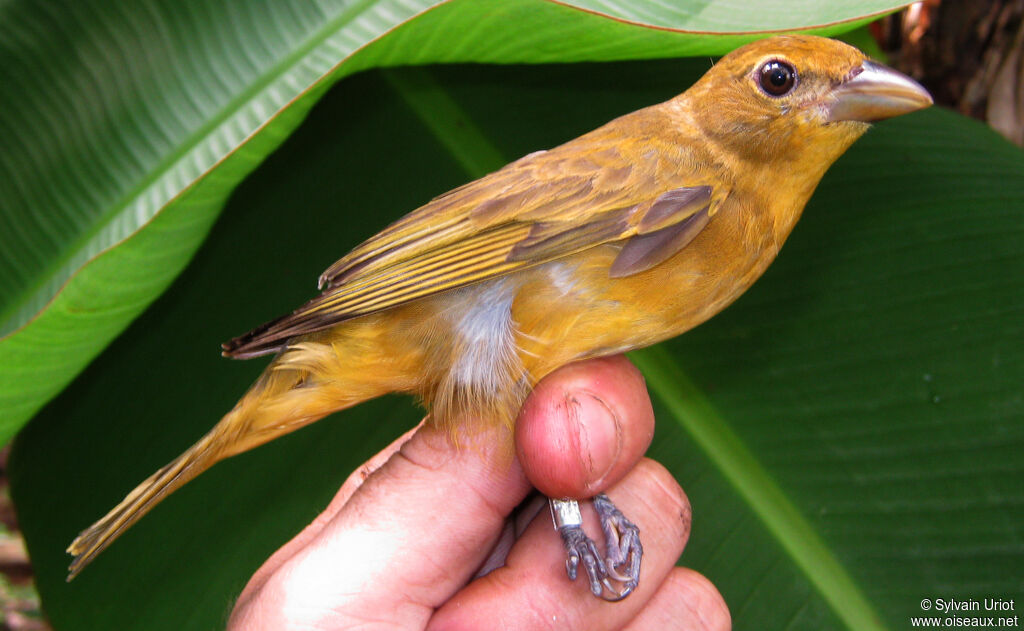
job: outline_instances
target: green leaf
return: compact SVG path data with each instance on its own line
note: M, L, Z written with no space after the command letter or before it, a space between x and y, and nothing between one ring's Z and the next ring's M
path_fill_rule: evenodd
M13 0L0 6L0 125L6 145L0 159L0 361L0 443L6 442L45 402L57 393L173 281L196 251L233 188L285 139L335 80L369 67L462 61L510 63L621 59L722 53L764 31L826 26L819 32L839 32L902 3L891 0L820 2L809 0L766 1L755 15L735 0L613 3L534 0L364 0L359 2L154 0L119 3L90 0L52 4Z
M850 629L864 630L885 628L879 623L876 613L859 588L825 543L788 497L702 391L687 376L671 355L660 348L634 352L634 359L646 376L651 390L656 394L670 417L675 419L705 453L722 477L734 487L736 492L758 518L767 532L832 609L835 615Z
M908 628L910 617L929 614L918 606L922 598L978 598L1019 592L1024 490L1024 466L1018 456L1024 437L1022 316L1024 312L1024 180L1024 154L981 124L935 109L878 125L827 174L778 261L740 303L700 329L664 347L712 405L714 414L696 421L724 422L739 436L838 561L854 579L890 628ZM781 523L758 505L772 498L773 484L748 484L729 473L754 474L758 469L722 449L730 444L662 424L664 439L650 455L667 460L695 504L718 513L722 494L679 456L693 435L712 469L726 477L760 521ZM776 555L800 566L811 560L820 571L830 566L815 558L817 541L803 534L800 519L784 519L761 563ZM691 560L712 575L736 566L738 549L723 547ZM672 369L663 369L656 354L650 381L659 398L670 403L675 396L664 383ZM849 592L834 590L817 578L817 586L841 617ZM813 582L814 569L800 568Z
M1024 467L1018 455L1024 439L1022 315L1024 305L1023 153L979 124L936 108L878 125L830 170L780 257L760 282L720 317L636 360L647 372L659 422L651 456L670 466L695 507L693 535L681 562L711 577L731 607L736 628L844 629L905 628L924 597L1014 596L1024 555ZM217 357L216 344L309 298L315 277L334 259L393 218L468 179L467 166L514 157L571 138L618 114L669 97L707 68L707 60L504 68L473 66L360 74L338 84L290 139L239 187L205 245L173 287L20 434L11 457L12 487L46 609L56 629L208 629L222 625L235 595L263 560L315 515L354 467L420 418L408 401L392 397L360 406L214 467L161 504L70 584L64 583L67 542L142 479L193 443L233 403L266 362L234 363ZM449 129L464 130L462 149L450 141Z

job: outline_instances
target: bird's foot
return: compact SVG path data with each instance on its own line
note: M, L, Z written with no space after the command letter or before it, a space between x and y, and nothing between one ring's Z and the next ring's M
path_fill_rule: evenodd
M637 587L642 553L642 547L639 540L639 529L620 512L605 494L600 494L592 500L605 534L607 557L601 556L595 543L582 530L582 517L577 502L570 500L550 500L552 515L567 552L566 569L570 580L576 579L578 569L581 563L586 572L592 594L608 601L618 601L629 595Z
M624 516L605 493L600 493L593 498L592 502L600 521L606 544L606 564L610 577L621 584L618 600L627 596L637 587L643 551L639 535L639 528Z

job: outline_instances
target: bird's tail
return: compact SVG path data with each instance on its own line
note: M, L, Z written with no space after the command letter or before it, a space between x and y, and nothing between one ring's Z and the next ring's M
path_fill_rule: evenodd
M105 516L80 534L66 550L75 557L69 567L69 581L119 536L168 495L222 459L250 449L319 419L328 414L393 389L391 384L364 378L356 381L339 379L337 354L329 347L317 344L288 350L272 364L233 409L207 434L177 458L141 483ZM331 379L320 379L327 370Z
M218 439L216 428L173 461L156 472L140 484L104 517L78 535L66 550L75 557L69 567L68 582L72 579L105 548L166 496L212 465L215 460L211 457L212 449Z

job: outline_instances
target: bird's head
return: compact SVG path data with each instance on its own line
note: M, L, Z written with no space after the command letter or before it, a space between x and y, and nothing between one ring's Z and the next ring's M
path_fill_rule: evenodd
M826 168L868 129L869 123L926 107L932 103L931 97L918 83L898 72L868 59L859 50L842 42L814 36L778 36L754 42L734 51L723 58L691 89L679 97L706 135L738 158L752 162L821 161Z

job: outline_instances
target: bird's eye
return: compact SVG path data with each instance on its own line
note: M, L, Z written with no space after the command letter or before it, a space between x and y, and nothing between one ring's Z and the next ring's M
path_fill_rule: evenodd
M761 88L766 94L775 97L780 97L790 93L797 83L797 72L790 64L777 60L772 60L762 65L758 72L758 81Z

